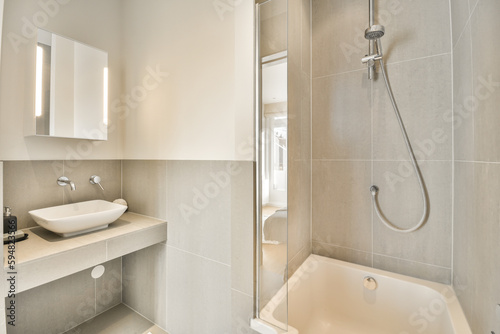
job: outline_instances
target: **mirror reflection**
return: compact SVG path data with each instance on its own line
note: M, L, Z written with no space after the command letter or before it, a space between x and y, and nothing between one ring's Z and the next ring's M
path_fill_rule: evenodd
M271 0L257 4L257 11L259 26L258 42L260 59L259 64L260 85L259 90L259 131L261 137L258 144L259 158L259 174L258 178L259 186L258 202L260 215L259 220L260 232L259 267L258 306L259 318L283 330L287 330L287 300L286 296L288 276L288 214L287 210L288 144L288 105L287 82L288 78L287 49L287 0ZM276 312L267 312L274 308Z
M108 104L108 69L107 60L108 56L106 52L44 30L39 28L36 55L36 79L35 102L36 136L47 136L99 140L107 140Z

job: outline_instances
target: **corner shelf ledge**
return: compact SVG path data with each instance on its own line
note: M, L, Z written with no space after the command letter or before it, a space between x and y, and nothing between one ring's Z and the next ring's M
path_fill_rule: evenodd
M17 288L16 294L100 264L167 240L167 222L157 219L133 213L127 212L106 229L73 237L64 238L40 227L35 227L22 230L30 235L27 240L16 243L15 254L16 268L15 266ZM7 267L8 248L4 244L4 269L6 274L12 271ZM7 285L3 296L7 296L8 289Z

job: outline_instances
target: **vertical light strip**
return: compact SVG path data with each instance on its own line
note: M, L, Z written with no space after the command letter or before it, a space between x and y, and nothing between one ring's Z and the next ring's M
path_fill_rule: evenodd
M103 79L103 123L108 126L108 68L106 67L104 68Z
M42 47L38 46L37 48L36 65L36 83L35 112L35 116L38 117L42 116L42 96L43 74L43 52L44 52Z

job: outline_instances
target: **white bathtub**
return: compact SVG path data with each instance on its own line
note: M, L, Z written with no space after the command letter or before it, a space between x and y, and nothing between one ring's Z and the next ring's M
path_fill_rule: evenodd
M301 334L472 334L460 305L452 288L448 286L349 263L331 259L315 255L311 255L288 281L288 327L284 325L282 319L286 319L286 285L277 293L261 312L261 319L252 319L252 328L263 334L276 334L280 333ZM375 278L378 287L372 291L365 288L363 282L366 276ZM286 332L278 328L287 328Z

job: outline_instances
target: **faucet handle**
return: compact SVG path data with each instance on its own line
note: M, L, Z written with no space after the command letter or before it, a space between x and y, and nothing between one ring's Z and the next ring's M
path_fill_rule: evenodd
M63 187L67 185L70 185L71 190L74 191L76 190L76 186L75 186L74 182L73 182L66 177L64 176L60 177L59 177L57 181L58 185Z
M99 186L104 192L104 189L101 184L100 181L101 183L101 177L97 176L98 175L94 175L90 177L89 182L94 185L96 184L99 185Z

